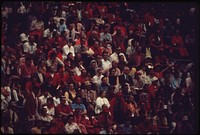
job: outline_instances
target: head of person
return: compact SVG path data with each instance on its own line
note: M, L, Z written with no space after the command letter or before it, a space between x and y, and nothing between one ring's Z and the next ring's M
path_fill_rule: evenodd
M82 100L82 98L78 96L75 98L76 104L81 104Z
M54 101L52 97L48 97L50 98L47 98L47 106L52 107L50 106L54 106Z
M56 59L57 53L56 55L56 51L54 51L50 53L50 59Z
M102 112L108 114L109 113L109 109L107 105L105 104L103 104L102 107Z
M66 101L66 97L65 96L61 96L61 100L60 98L61 102L62 103L60 104L65 105Z
M96 73L97 75L101 75L102 73L102 68L97 68Z
M30 56L27 56L26 55L25 60L26 65L31 65L31 62L32 60Z
M70 124L74 122L74 115L69 115L67 118L67 122Z
M108 58L108 52L107 51L103 51L102 55L104 60L107 60Z
M108 80L106 76L102 77L101 81L102 81L103 84L107 84Z
M34 42L35 39L33 35L30 35L29 37L29 41L32 42Z
M111 68L110 71L110 76L115 76L116 70L115 68Z
M124 69L124 73L128 75L130 71L130 68L127 66L125 66Z
M104 91L100 91L99 95L101 95L99 96L103 98L106 97L106 92Z
M74 85L75 84L71 83L69 85L69 90L74 90Z
M97 66L97 64L96 60L92 60L90 64L90 65L94 70Z
M99 46L99 41L95 41L94 44L94 48L97 48L98 50Z
M68 39L68 44L69 46L73 45L73 39L71 38Z
M117 48L116 49L116 53L119 55L121 52L121 48L119 47Z
M60 23L61 25L64 24L64 19L60 19Z
M85 89L87 90L91 90L91 85L90 81L85 81Z
M86 69L82 69L81 72L81 76L87 76L87 70Z

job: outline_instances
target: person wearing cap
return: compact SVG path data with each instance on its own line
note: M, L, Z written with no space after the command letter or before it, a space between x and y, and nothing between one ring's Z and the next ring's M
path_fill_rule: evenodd
M97 66L98 68L97 61L95 60L91 60L89 68L87 68L88 72L89 70L90 72L91 77L94 77L96 74Z
M82 89L83 95L82 97L85 99L87 105L89 103L94 104L97 97L97 92L95 87L92 87L91 88L92 84L90 81L85 81L84 84L84 89ZM94 83L93 85L94 86Z
M128 41L128 46L127 46L125 54L126 54L128 59L131 60L131 59L135 52L135 46L134 41L135 43L134 38L130 38Z

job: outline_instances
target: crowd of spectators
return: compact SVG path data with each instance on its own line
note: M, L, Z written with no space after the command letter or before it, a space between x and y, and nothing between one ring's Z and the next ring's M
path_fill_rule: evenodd
M106 2L69 2L65 1L59 2L26 2L4 2L1 8L2 22L1 53L1 133L59 134L65 133L70 134L157 134L195 133L197 129L195 98L196 90L195 84L196 67L194 50L197 44L197 9L195 4L191 3L184 4L156 3Z

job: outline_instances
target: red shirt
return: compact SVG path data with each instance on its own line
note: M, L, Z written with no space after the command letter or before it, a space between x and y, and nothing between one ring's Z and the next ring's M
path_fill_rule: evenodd
M174 44L175 44L180 47L181 45L182 47L183 42L183 40L182 36L178 36L174 35L174 37L173 35L171 41L173 45Z
M48 81L48 83L56 87L60 84L61 80L60 75L59 77L59 73L54 73L54 76L52 77L50 72L47 72L46 75L46 77Z
M127 35L126 28L126 27L122 25L118 25L114 27L114 31L115 31L119 28L121 31L122 36L126 36Z
M25 86L25 90L28 92L33 92L33 85L34 84L30 81L26 83ZM34 85L38 87L40 87L40 84L39 83L35 83Z
M30 66L29 66L25 64L21 65L21 76L24 77L31 77L36 71L36 70L35 66L31 64Z
M63 105L61 102L56 108L56 113L59 114L61 112L68 114L72 112L71 107L68 105Z
M155 98L155 94L158 89L158 86L155 86L151 84L149 87L149 92L148 92L150 96L150 97Z
M94 52L94 54L95 56L100 55L101 56L103 51L100 47L96 48L93 47L95 46L91 46L91 48Z

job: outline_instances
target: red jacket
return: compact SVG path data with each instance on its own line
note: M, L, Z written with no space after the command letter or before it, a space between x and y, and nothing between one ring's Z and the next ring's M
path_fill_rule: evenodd
M59 75L59 73L54 73L54 76L52 77L50 72L47 72L46 74L47 82L53 86L56 87L59 85L60 85L61 79Z

